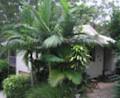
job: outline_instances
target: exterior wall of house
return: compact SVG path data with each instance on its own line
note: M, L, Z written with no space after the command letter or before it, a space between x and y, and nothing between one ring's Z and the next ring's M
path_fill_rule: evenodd
M113 52L112 57L112 61L111 65L112 63L111 69L114 73L116 70L116 64L118 60L118 57L113 51L112 54Z
M106 48L105 49L105 54L103 55L105 55L104 59L106 60L104 62L105 66L104 64L105 68L106 74L108 74L115 71L116 67L117 66L115 66L117 61L117 57L112 49Z
M89 74L90 78L94 78L99 76L102 75L103 71L104 57L104 51L102 47L98 46L95 48L95 60L90 62L88 66L87 67L87 71L86 69L88 76Z
M17 75L19 73L30 73L30 68L29 70L28 65L27 67L23 59L24 52L21 52L17 54L16 59L16 71Z

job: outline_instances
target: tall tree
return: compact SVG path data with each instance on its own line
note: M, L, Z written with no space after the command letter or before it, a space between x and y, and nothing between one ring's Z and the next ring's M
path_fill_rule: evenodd
M5 37L7 37L6 41L8 42L6 46L13 50L15 49L24 50L25 52L25 57L26 61L31 63L32 71L32 75L34 75L35 80L41 78L40 74L48 74L43 72L49 72L49 82L52 86L55 86L66 78L71 81L75 84L80 84L82 79L82 75L85 68L85 65L89 59L87 48L85 46L87 45L82 41L86 41L98 42L99 44L99 34L98 34L93 30L95 32L91 38L91 36L88 31L87 33L82 32L83 30L82 26L88 23L89 23L92 18L94 11L94 9L83 4L80 4L72 3L66 0L60 0L60 2L58 2L51 0L39 0L39 1L36 6L32 6L27 2L21 3L23 4L21 8L20 19L19 23L14 25L9 29L5 31ZM86 26L91 29L89 25ZM96 38L95 39L95 34L97 34Z

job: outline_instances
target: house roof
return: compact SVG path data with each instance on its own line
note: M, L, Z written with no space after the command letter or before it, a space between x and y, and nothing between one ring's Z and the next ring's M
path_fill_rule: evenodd
M82 30L82 34L83 35L77 36L79 35L75 36L78 40L79 39L84 40L89 42L93 42L103 46L103 45L107 45L111 43L115 43L115 40L110 37L108 37L104 35L99 34L91 25L87 24L88 25L83 25L82 27L75 27L74 30L76 34L78 32L76 31L80 32L77 30L79 30L81 31ZM82 28L82 29L80 30L80 28Z

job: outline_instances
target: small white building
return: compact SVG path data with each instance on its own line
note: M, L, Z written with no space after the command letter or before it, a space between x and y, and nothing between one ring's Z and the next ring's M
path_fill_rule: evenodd
M94 50L94 53L93 60L90 60L92 61L88 64L87 69L88 76L89 74L91 78L99 77L99 76L112 74L115 73L116 68L116 64L117 58L113 50L109 48L106 47L96 46Z
M23 55L24 57L24 52L19 52L16 56L16 72L17 74L22 73L30 73L30 70L32 69L28 68L30 67L26 65L23 58L24 58Z

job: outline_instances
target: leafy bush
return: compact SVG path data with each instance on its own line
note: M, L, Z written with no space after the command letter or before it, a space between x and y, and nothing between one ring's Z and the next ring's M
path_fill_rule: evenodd
M120 59L118 59L116 65L116 73L119 74L120 74Z
M47 84L42 84L40 85L30 89L26 94L26 97L24 98L74 98L71 94L69 91L69 95L68 93L68 89L67 91L65 86L64 90L63 87L56 87L54 88ZM66 97L65 94L68 94L68 96Z
M115 94L114 98L120 98L120 81L117 81L119 82L115 85L114 90L114 96Z
M0 60L0 90L2 87L2 83L5 78L7 78L8 74L8 64L6 60Z
M6 60L0 60L0 71L4 70L4 69L8 68L8 64Z
M30 84L29 77L28 76L18 75L11 75L11 76L4 80L3 83L3 89L7 97L8 98L24 98L25 92L30 88Z
M120 68L120 59L118 59L116 65L116 67Z
M61 52L61 56L64 60L64 62L60 63L61 62L57 63L56 64L55 62L56 66L52 66L50 71L49 74L49 79L48 79L51 86L55 87L56 86L57 86L63 81L67 78L69 81L73 81L71 82L76 85L80 85L82 81L83 76L81 75L85 72L86 66L86 65L89 61L90 57L88 53L88 51L86 47L81 45L72 45L74 46L69 46L65 48L65 49L61 48L64 50L66 49L67 48L67 52L62 54Z

